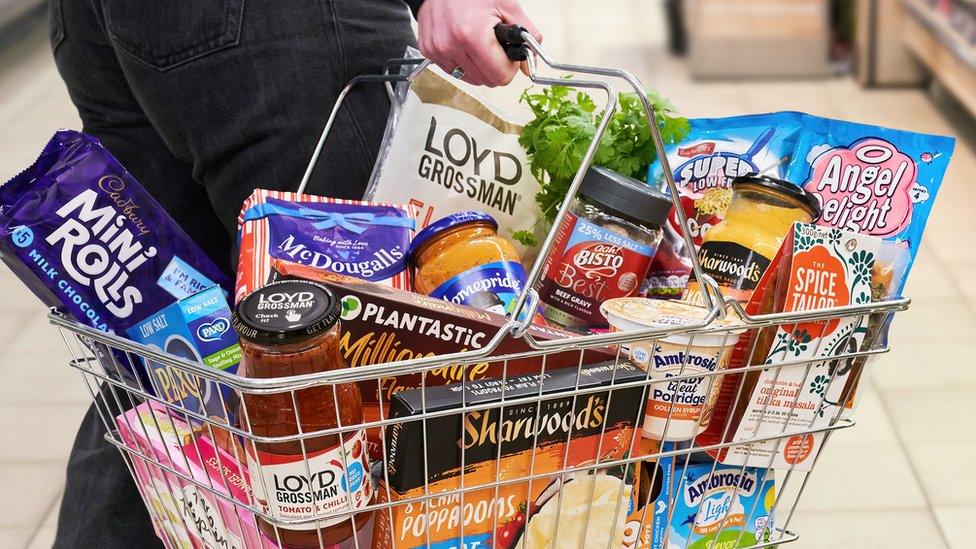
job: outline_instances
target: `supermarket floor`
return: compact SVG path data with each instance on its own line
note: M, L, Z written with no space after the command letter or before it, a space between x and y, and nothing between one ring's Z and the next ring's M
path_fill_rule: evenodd
M976 512L976 422L971 419L976 396L976 370L970 363L976 351L976 286L970 281L976 269L976 215L976 188L970 179L976 168L973 121L950 106L939 105L922 92L911 89L864 91L848 79L746 83L703 83L691 81L681 64L663 55L659 3L643 0L561 1L526 0L525 5L545 34L545 44L558 59L623 67L638 73L646 84L666 94L687 116L710 116L789 109L933 133L971 136L960 141L935 207L907 292L914 299L913 308L899 317L893 330L894 349L873 371L856 428L837 433L813 475L791 528L802 534L796 547L870 548L971 547L970 519ZM0 547L50 547L69 447L88 398L79 375L66 366L67 354L57 332L46 324L44 310L5 267L0 270L0 480ZM80 125L54 67L42 28L0 49L0 180L4 180L33 161L41 146L56 128Z

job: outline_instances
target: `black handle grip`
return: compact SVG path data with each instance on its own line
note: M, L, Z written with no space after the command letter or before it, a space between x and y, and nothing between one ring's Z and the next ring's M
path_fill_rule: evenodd
M513 61L523 61L527 59L527 47L521 33L526 32L524 26L500 23L494 27L494 31L496 38L505 51L508 58Z

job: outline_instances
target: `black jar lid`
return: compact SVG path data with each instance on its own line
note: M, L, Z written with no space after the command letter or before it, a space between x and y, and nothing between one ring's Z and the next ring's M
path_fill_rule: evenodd
M233 315L234 327L242 339L259 344L285 344L303 341L332 328L339 321L341 310L340 301L328 287L315 282L303 280L282 280L255 290L238 305Z
M816 196L802 187L784 180L754 173L750 173L745 175L734 178L731 184L733 188L739 185L745 185L758 186L776 191L788 197L797 200L806 209L810 212L814 220L819 218L821 211L821 206L819 201Z
M672 206L671 199L640 181L599 166L592 166L585 175L580 190L582 195L611 209L644 223L659 227L665 223Z

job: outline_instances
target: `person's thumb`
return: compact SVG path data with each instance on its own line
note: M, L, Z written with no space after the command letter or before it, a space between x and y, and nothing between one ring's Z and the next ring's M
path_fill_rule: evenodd
M516 0L504 0L499 3L498 9L504 23L511 24L517 24L523 26L536 41L541 43L543 38L541 33L528 16Z

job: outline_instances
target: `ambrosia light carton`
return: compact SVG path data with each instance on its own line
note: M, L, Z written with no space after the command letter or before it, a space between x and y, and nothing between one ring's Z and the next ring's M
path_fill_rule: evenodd
M373 546L378 548L457 547L476 548L547 547L555 531L559 539L605 546L610 536L622 541L626 517L632 509L633 467L617 467L593 473L557 474L563 469L626 458L642 439L634 427L639 419L643 386L614 387L644 379L645 373L632 365L609 362L588 366L559 369L510 379L506 386L498 378L465 383L397 393L391 405L391 416L405 420L386 430L388 457L386 464L389 484L379 486L378 497L396 500L443 492L462 487L474 489L460 494L442 495L420 503L405 503L377 513ZM505 400L541 395L541 401L482 409L478 407ZM463 404L474 410L411 420L421 413L457 409ZM558 473L516 483L511 481L548 473ZM581 516L589 513L585 534Z
M780 325L751 335L758 338L752 357L748 356L753 337L741 339L729 367L734 368L749 364L771 364L812 359L810 364L803 363L746 374L738 403L733 401L741 376L726 376L717 408L731 412L731 440L744 441L760 438L781 437L770 441L736 446L717 454L723 464L811 470L824 434L781 436L785 434L826 427L836 420L851 402L857 379L854 360L832 358L862 349L869 326L867 314L822 321ZM867 303L871 301L872 268L881 245L879 238L833 228L796 223L761 283L763 291L755 293L747 309L751 312L783 311L788 312ZM703 444L714 444L725 428L728 414L714 417L708 431L698 440Z

